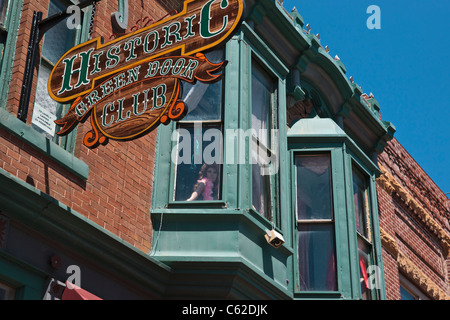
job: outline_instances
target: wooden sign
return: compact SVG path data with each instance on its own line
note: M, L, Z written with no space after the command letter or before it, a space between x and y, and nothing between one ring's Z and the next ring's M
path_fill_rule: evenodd
M180 120L187 113L187 106L179 99L181 91L181 81L210 83L222 78L217 73L226 65L226 61L216 64L209 62L202 52L219 45L229 39L241 22L244 9L243 0L189 0L184 2L184 9L179 14L105 44L101 44L100 38L94 39L73 48L61 57L53 69L48 82L48 91L53 100L62 103L72 103L70 110L63 118L54 122L62 128L57 135L67 135L80 123L91 117L92 130L85 136L84 143L87 147L93 148L107 143L108 139L119 140L132 140L149 132L161 123Z

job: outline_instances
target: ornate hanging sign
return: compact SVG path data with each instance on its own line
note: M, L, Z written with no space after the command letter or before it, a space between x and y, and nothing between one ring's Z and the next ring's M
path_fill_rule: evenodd
M103 45L99 38L89 41L73 48L60 59L53 69L48 82L49 94L56 102L72 104L67 114L55 122L61 129L57 134L61 136L69 134L79 123L91 118L92 130L84 137L84 144L91 149L107 143L109 139L127 141L143 136L161 124L179 120L187 113L187 107L180 99L181 81L213 83L223 76L216 73L224 68L226 61L217 64L209 62L202 52L226 42L240 24L244 9L243 0L189 0L184 2L184 10L176 15Z

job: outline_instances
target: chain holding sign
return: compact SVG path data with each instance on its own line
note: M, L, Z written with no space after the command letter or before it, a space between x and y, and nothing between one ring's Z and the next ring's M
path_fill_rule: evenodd
M226 61L216 64L210 62L202 52L217 46L228 40L241 23L244 7L243 0L190 0L184 2L184 10L178 14L105 44L101 44L99 38L87 42L71 49L57 63L51 73L48 84L49 93L52 99L61 103L72 102L71 108L65 116L54 123L63 128L56 134L61 136L69 134L79 123L85 122L89 117L93 129L85 135L84 141L85 147L94 148L101 144L105 145L109 139L125 141L135 139L148 133L159 125L182 119L187 111L187 106L179 99L182 90L181 81L193 83L197 81L211 83L220 80L223 74L216 74L226 66Z

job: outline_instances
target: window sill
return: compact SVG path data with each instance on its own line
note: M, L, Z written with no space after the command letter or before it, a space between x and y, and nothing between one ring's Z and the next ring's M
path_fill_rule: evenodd
M0 127L6 130L16 136L35 149L40 152L83 180L87 180L89 175L89 166L84 162L38 133L32 128L15 117L6 110L0 107Z

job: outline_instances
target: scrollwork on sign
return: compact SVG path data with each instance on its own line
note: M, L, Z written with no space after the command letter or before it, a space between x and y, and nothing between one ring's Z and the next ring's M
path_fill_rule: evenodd
M95 148L100 145L100 144L105 145L109 142L109 139L101 134L97 128L94 124L93 118L91 116L91 120L92 130L86 133L84 138L83 140L83 144L87 147L91 149Z
M142 20L145 27L105 44L98 37L71 49L62 56L53 69L49 78L48 86L50 98L62 103L71 103L71 107L64 117L54 122L62 129L57 134L61 136L68 134L79 124L91 117L92 130L85 135L84 144L89 148L94 148L101 144L106 144L108 139L126 141L136 139L150 132L160 124L180 120L187 113L187 107L180 99L182 81L192 83L199 81L205 83L212 83L221 79L227 62L211 63L202 52L206 51L226 42L242 22L244 5L243 0L203 0L191 1L185 0L183 11L157 23L148 25L151 21L147 19ZM128 1L122 1L124 17L115 14L113 20L119 25L127 15Z

